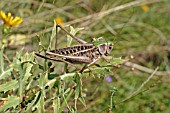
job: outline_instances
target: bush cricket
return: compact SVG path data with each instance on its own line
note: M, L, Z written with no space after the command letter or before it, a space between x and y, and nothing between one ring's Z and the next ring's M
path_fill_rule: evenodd
M109 53L110 53L113 48L113 44L111 43L103 43L99 44L96 46L92 43L96 41L101 41L104 39L102 38L94 39L94 41L89 43L81 39L80 39L73 35L61 26L62 25L57 24L56 27L56 38L57 36L57 29L60 28L62 30L72 38L78 43L80 44L78 45L69 47L61 48L49 51L46 52L46 55L51 57L48 57L41 55L37 53L35 54L38 56L47 59L60 62L64 62L71 65L75 66L77 68L74 64L79 63L77 64L81 64L83 63L87 64L87 67L91 66L93 64L97 61L102 57L105 59L106 55L107 57ZM60 59L53 57L61 57Z

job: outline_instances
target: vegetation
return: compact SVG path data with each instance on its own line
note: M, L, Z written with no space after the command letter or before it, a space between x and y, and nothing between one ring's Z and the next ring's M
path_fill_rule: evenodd
M170 4L169 0L84 0L83 1L77 0L28 0L24 1L18 0L1 0L0 9L0 112L33 112L46 113L74 112L83 113L115 113L131 113L135 112L140 113L169 113L170 111L170 49L170 37L169 39L170 25L169 16ZM105 41L114 43L114 47L110 55L111 57L108 63L102 58L94 65L87 68L82 72L78 69L85 65L79 64L69 65L63 62L57 62L41 58L35 55L35 52L45 56L45 51L53 50L55 47L56 24L60 24L74 35L88 42L95 38L103 37ZM61 48L78 44L61 30L58 30L57 48ZM103 42L95 42L96 45Z

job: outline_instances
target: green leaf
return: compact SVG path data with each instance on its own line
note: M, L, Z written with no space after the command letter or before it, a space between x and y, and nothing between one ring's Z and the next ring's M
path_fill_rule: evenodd
M25 53L23 57L21 57L21 63L27 62L31 62L34 63L34 60L35 56L33 52L31 53Z
M39 109L41 113L45 111L44 107L45 103L45 98L43 97L46 97L45 86L45 82L46 84L48 74L48 70L44 71L44 73L40 75L39 82L39 83L41 90L41 96L39 101L37 105L37 109Z
M70 32L74 37L76 34L76 33L84 29L85 28L78 28L74 29L71 25L70 27ZM72 42L73 39L72 38L70 35L67 35L67 46L70 46Z
M10 66L16 71L20 71L19 70L21 63L21 57L25 56L24 55L24 52L22 48L20 51L15 54L17 55L13 58L13 62Z
M60 99L61 98L57 97L53 100L53 105L54 113L58 113L59 110L61 105Z
M59 75L55 73L56 74L51 74L51 72L48 76L48 79L51 80L59 76Z
M23 80L25 81L29 80L27 79L33 74L30 73L33 66L34 65L30 63L26 63L25 65L24 63L24 74L25 72Z
M18 52L16 54L16 58L18 58L18 59L22 57L24 54L24 49L23 48Z
M82 97L77 98L79 99L82 104L86 107L86 103L84 98Z
M45 49L45 48L42 43L41 37L38 35L36 36L38 43L38 51L44 51Z
M2 72L0 75L0 79L4 79L9 76L11 75L11 70L12 72L13 68L11 68L7 69L7 70Z
M75 73L66 73L60 76L61 80L65 80L63 81L70 80L74 80L74 78L73 78L75 75Z
M75 94L75 99L79 99L77 98L82 97L82 82L80 78L80 76L81 75L77 74L75 80L76 85Z
M56 35L56 22L54 22L54 27L53 25L52 33L50 38L50 42L48 47L47 50L48 52L52 47L52 43Z
M95 69L94 67L92 71L94 76L100 78L104 76L102 75L111 75L113 73L106 67L96 67Z
M43 89L44 86L46 82L45 83L46 79L47 75L48 77L48 71L46 71L42 74L40 74L39 84L42 89Z
M115 110L115 103L113 99L113 98L117 92L118 91L114 86L110 91L111 95L110 96L110 108L112 111Z
M72 37L69 35L67 35L67 46L70 46L72 42ZM77 34L76 33L75 29L71 26L70 27L70 31L71 29L70 33L73 35Z
M98 40L100 41L96 41L92 42L94 46L97 46L101 44L108 43L104 40Z
M64 90L64 94L66 94L72 89L69 88L67 89L66 90L65 92Z
M0 85L0 92L4 91L5 92L9 90L18 88L19 84L18 86L18 81L14 80L13 80L11 81L10 81L4 84Z
M45 97L41 92L41 97L40 95L38 103L32 108L37 109L37 112L40 113L45 113L45 107L44 109L45 102L44 97Z
M31 109L33 106L37 104L41 96L41 92L40 91L38 92L35 94L34 93L34 98L32 99L30 103L28 103L27 107L25 112Z
M1 71L3 74L4 70L4 62L3 55L4 47L2 47L0 53L0 63Z
M129 60L127 59L123 59L120 57L118 58L113 58L110 60L108 61L110 61L112 65L116 65L121 64ZM109 65L109 64L108 63L108 65Z
M0 111L1 112L5 112L5 110L7 110L9 108L13 107L14 108L18 105L19 105L21 101L19 97L15 96L10 96L4 99L3 97L4 104L2 106L1 104ZM1 98L0 100L2 100Z

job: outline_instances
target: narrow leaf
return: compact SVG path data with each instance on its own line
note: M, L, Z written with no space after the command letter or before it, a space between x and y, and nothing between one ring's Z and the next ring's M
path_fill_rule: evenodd
M35 53L25 53L23 57L21 57L21 63L28 62L34 62L35 55L33 54Z
M80 32L78 31L85 29L83 28L78 28L74 29L71 25L70 28L70 33L75 36L77 32ZM68 35L67 36L67 46L70 46L72 42L72 37Z
M0 74L0 79L4 79L9 76L11 75L11 70L12 72L13 68L10 68Z
M24 64L24 66L25 70L24 68L25 72L25 74L23 80L26 82L28 79L32 74L31 75L31 70L33 66L33 64L29 63L28 63Z
M9 108L13 107L14 108L18 105L19 105L21 101L19 97L15 96L10 96L8 97L4 99L3 98L4 103L1 107L0 105L0 112L5 112L5 110L7 110Z
M61 80L65 80L63 81L68 80L73 80L74 79L73 76L75 76L75 73L66 73L60 76Z
M98 45L106 43L106 41L104 40L98 40L100 41L96 41L92 42L94 46L98 46Z
M82 97L77 98L79 99L82 104L86 107L86 103L84 98Z
M109 61L113 64L111 65L116 65L121 64L129 60L127 59L122 59L121 57L119 58L113 58Z
M0 63L1 71L3 74L4 70L4 62L3 55L4 47L2 47L0 53Z
M35 104L36 105L40 98L41 94L40 90L39 93L38 91L35 95L34 93L35 96L34 97L28 105L25 112L31 109L31 106L32 108Z
M49 51L52 47L52 43L56 35L56 22L54 20L54 25L52 31L51 38L50 36L50 41L47 51Z
M77 99L82 96L82 82L80 76L80 74L77 74L75 80L76 85L75 94L75 99Z
M53 105L54 113L58 113L60 107L61 101L60 103L60 99L61 98L57 97L53 100Z
M4 91L5 92L9 90L18 88L19 84L18 86L18 81L14 80L13 80L11 81L10 81L4 84L0 85L0 92Z

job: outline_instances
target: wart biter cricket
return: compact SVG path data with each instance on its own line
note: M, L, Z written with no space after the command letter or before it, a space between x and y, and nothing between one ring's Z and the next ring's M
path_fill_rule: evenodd
M86 66L89 66L93 64L102 57L108 56L108 55L111 51L113 48L113 44L111 43L103 43L96 46L91 42L90 43L76 37L69 32L60 25L58 24L56 25L56 29L57 31L58 27L65 32L75 40L75 41L79 43L79 45L69 47L61 48L49 51L50 52L46 52L46 55L50 57L46 57L39 54L35 54L38 56L42 57L46 59L62 62L68 63L70 64L74 63L73 64L77 63L79 64L84 63L89 65ZM102 38L99 38L95 40L98 41L102 40ZM53 57L60 57L63 59L58 59Z

